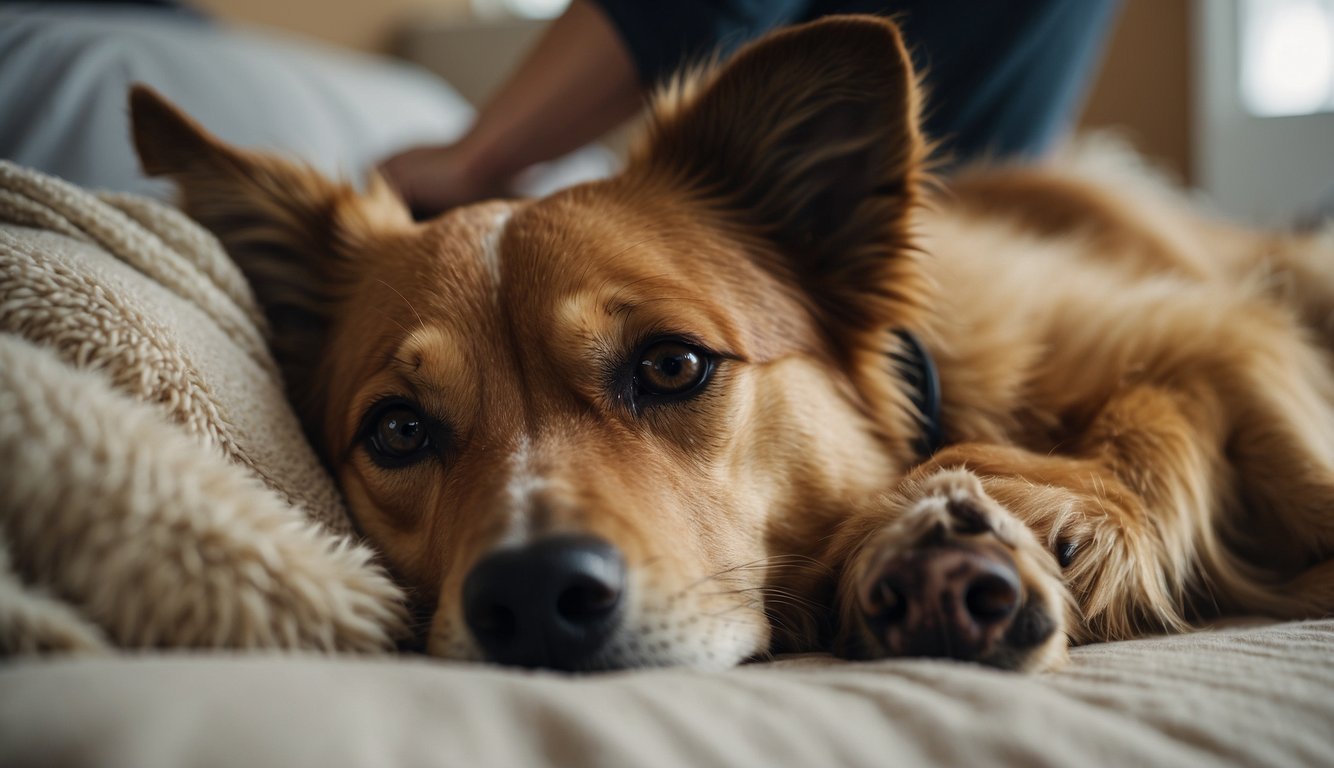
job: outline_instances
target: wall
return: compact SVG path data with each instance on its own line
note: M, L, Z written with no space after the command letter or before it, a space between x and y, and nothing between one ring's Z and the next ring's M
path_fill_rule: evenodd
M1200 0L1195 55L1198 86L1195 90L1197 127L1194 135L1196 181L1220 210L1232 216L1267 225L1283 227L1317 215L1334 221L1334 113L1261 118L1248 113L1241 101L1238 83L1241 62L1237 44L1241 21L1236 0Z
M1172 172L1182 181L1193 182L1197 177L1192 157L1192 43L1194 32L1194 13L1192 0L1127 0L1108 45L1102 70L1089 96L1080 124L1084 128L1115 127L1133 141L1139 150Z
M210 14L222 19L277 28L364 51L385 51L390 49L393 39L404 19L417 15L466 17L470 8L470 0L192 0L193 4Z

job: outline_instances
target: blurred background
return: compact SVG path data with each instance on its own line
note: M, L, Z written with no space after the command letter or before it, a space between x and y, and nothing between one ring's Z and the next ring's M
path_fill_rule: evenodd
M1222 212L1264 224L1284 224L1295 219L1334 211L1334 0L1125 0L1105 53L1102 68L1081 112L1079 128L1116 128L1140 150L1183 182L1197 188ZM569 0L196 0L189 4L215 19L316 41L340 50L387 55L415 63L439 75L464 101L478 105L498 85L549 19L560 13ZM228 137L226 115L209 115L210 104L199 94L210 86L184 87L170 70L157 79L130 66L135 76L161 86L210 126L221 124L223 137L243 141L247 136ZM374 152L426 136L419 131L377 137ZM449 133L460 131L470 117L451 118ZM336 120L357 120L353 109L345 109ZM0 26L0 66L5 68L3 30ZM4 126L0 123L0 150L6 150ZM42 128L33 122L25 130Z
M1334 0L1126 0L1105 55L1103 67L1079 120L1082 128L1114 127L1181 180L1204 190L1217 206L1230 214L1267 222L1334 205ZM200 0L199 5L223 18L278 27L353 48L404 55L439 72L470 101L485 99L547 19L561 13L568 0L218 0Z

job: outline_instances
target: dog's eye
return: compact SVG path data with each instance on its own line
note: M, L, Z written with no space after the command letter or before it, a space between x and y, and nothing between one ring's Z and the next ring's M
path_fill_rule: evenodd
M368 415L365 432L366 444L372 458L382 466L393 467L404 466L424 457L431 444L429 422L413 404L396 399L377 404Z
M640 355L636 366L635 377L636 388L640 393L659 397L688 395L699 389L707 381L713 367L712 359L700 349L679 341L661 341L648 346Z

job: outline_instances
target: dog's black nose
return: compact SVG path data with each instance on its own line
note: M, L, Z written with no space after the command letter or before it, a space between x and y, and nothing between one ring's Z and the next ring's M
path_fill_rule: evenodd
M467 575L463 588L464 617L470 630L490 660L510 665L568 670L586 669L618 625L626 577L623 559L617 549L602 540L586 536L548 537L522 547L505 549L487 555Z

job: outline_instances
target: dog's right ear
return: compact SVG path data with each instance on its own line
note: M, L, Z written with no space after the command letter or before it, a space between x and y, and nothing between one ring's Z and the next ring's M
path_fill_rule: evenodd
M356 279L361 253L358 247L375 230L413 226L407 209L377 176L364 196L347 184L333 182L309 167L266 154L238 149L218 140L149 87L135 85L129 95L133 140L145 174L169 178L176 184L183 210L215 235L249 279L271 325L271 343L290 392L308 428L317 428L320 389L316 363L321 355L328 323L351 281Z
M838 340L862 338L882 346L883 328L906 322L923 292L912 249L910 215L917 199L927 145L919 129L920 93L911 61L896 25L882 18L832 17L777 32L746 46L721 68L682 80L660 97L648 121L647 138L632 156L627 174L643 173L671 180L775 244Z

